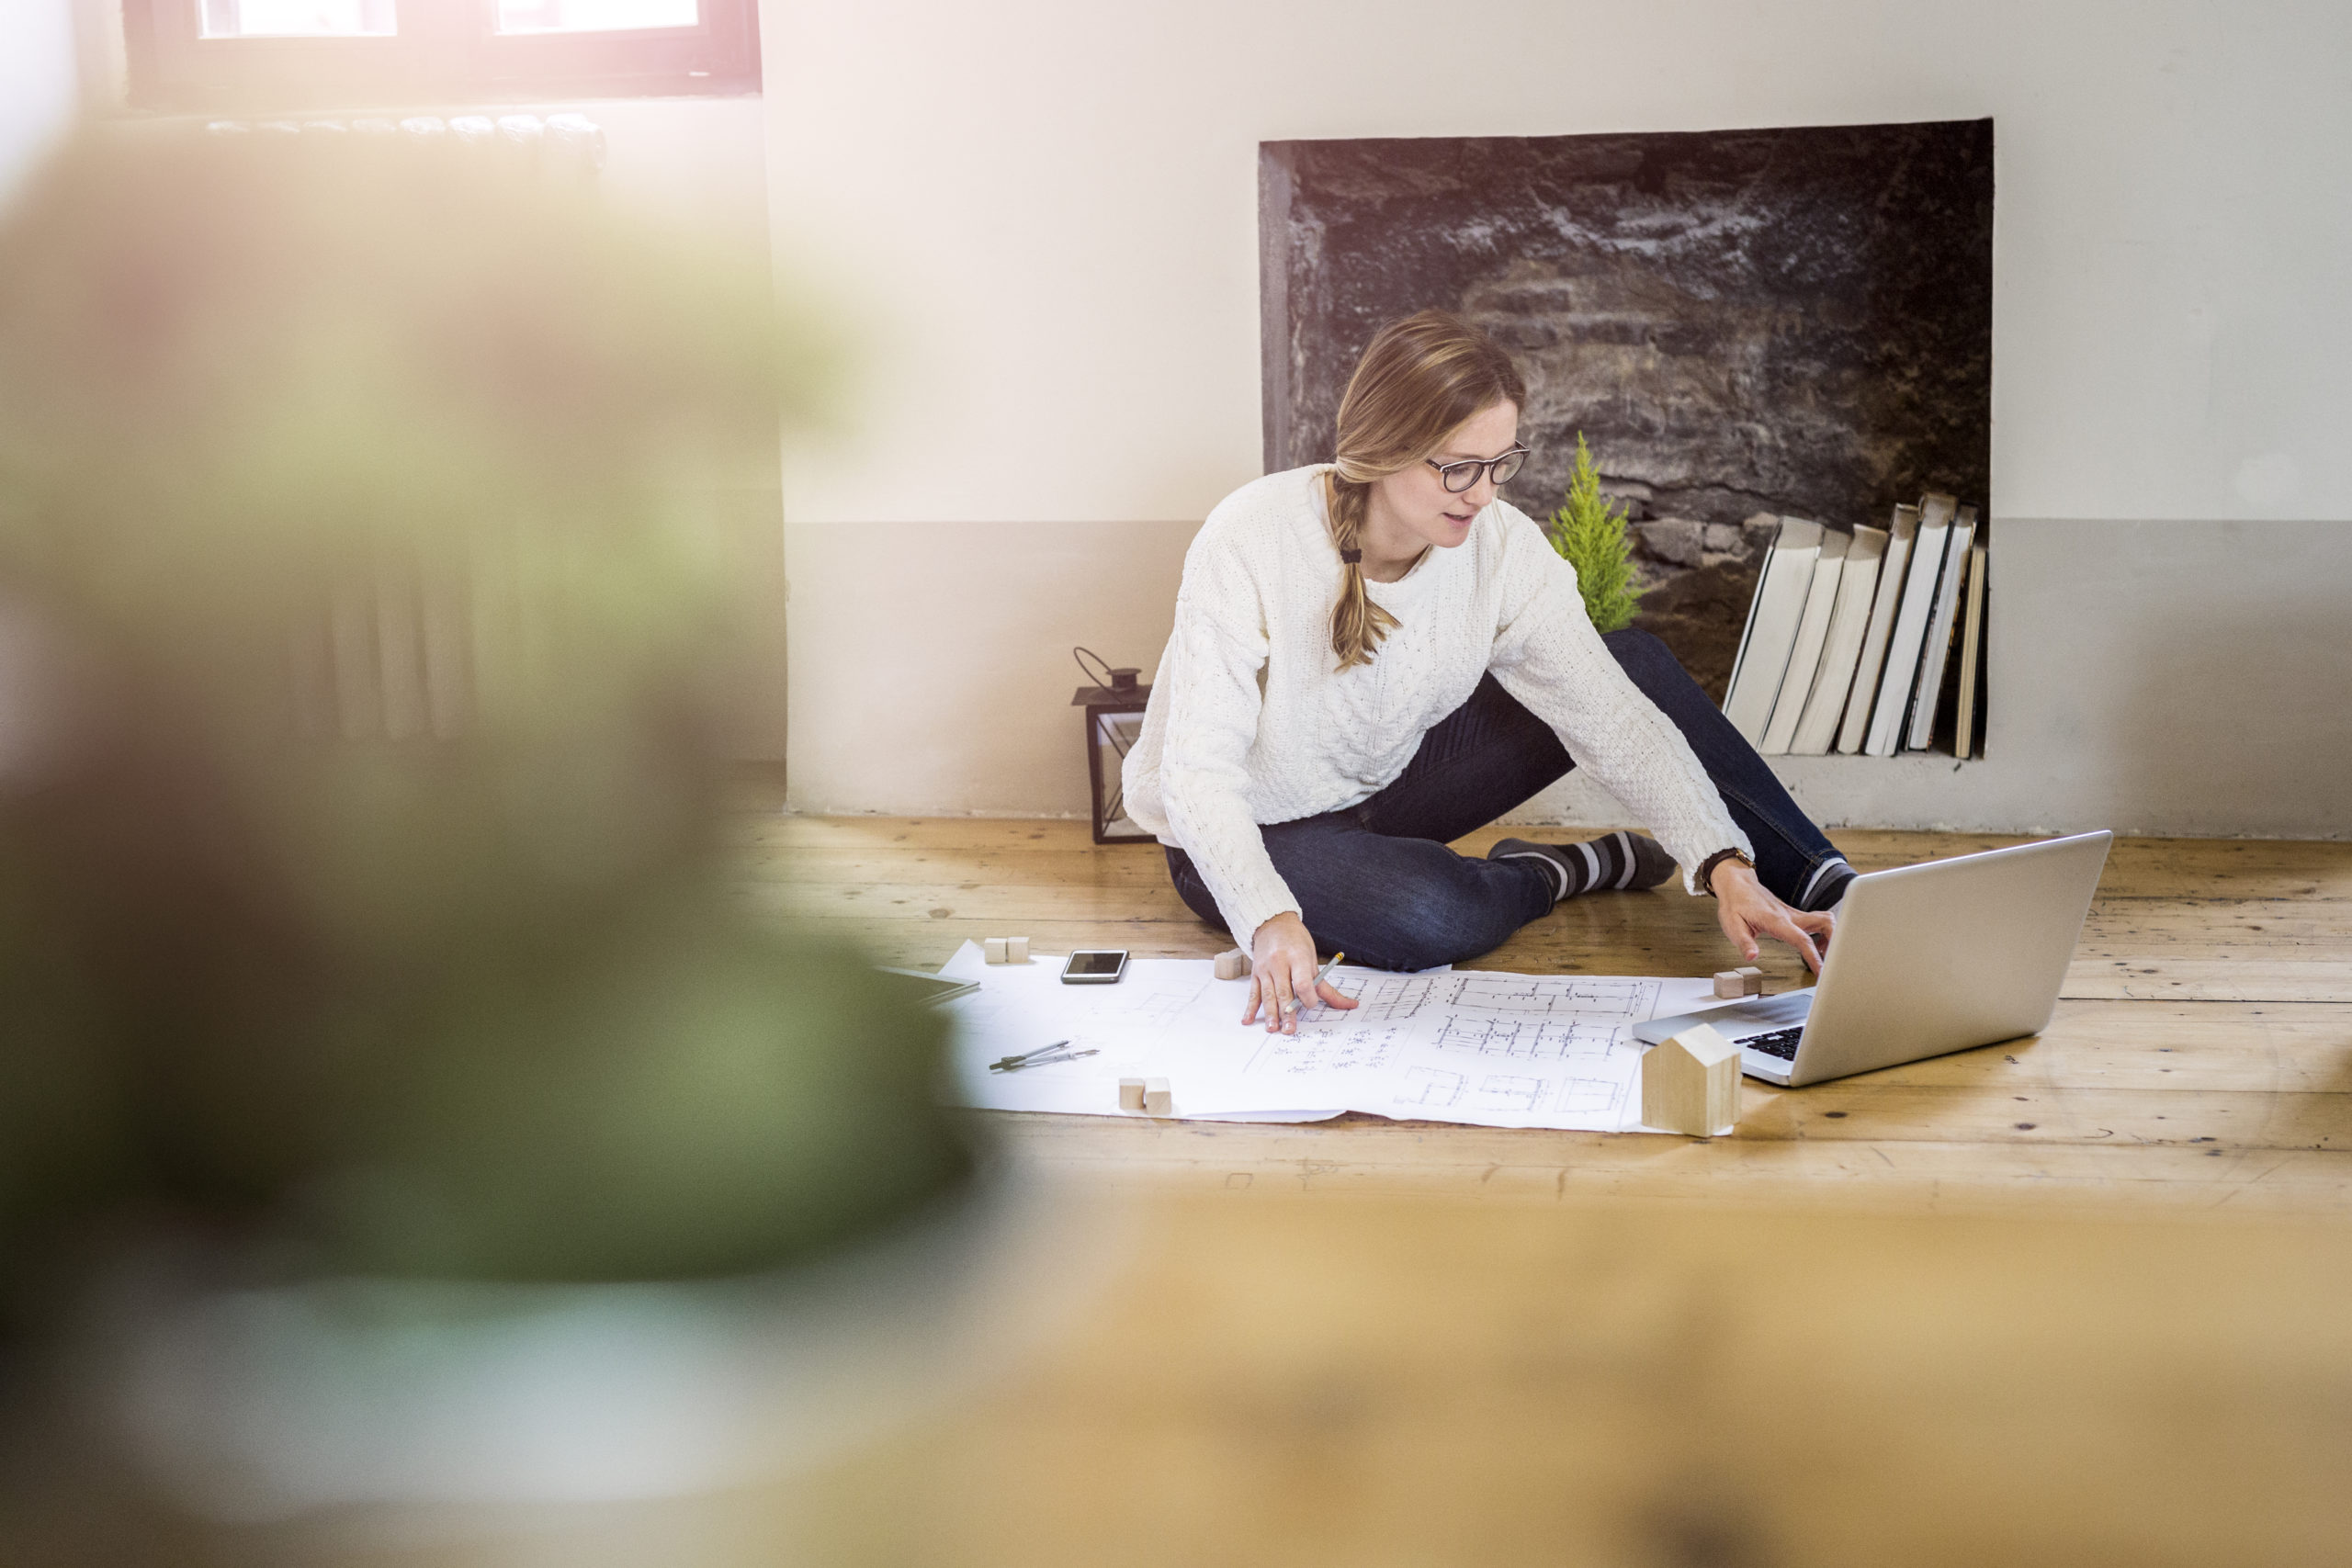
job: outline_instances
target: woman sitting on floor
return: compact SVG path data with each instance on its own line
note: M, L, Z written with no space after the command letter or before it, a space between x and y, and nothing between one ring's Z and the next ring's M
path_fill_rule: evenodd
M1127 813L1162 840L1177 891L1196 914L1247 942L1255 962L1249 1021L1293 1030L1299 1003L1354 1004L1316 977L1317 947L1374 967L1414 971L1488 952L1563 898L1593 889L1656 886L1680 864L1690 891L1714 895L1724 931L1752 960L1758 935L1790 943L1815 968L1851 869L1661 642L1643 631L1596 632L1574 575L1532 521L1497 495L1527 456L1516 434L1525 386L1507 354L1487 336L1449 314L1430 310L1382 329L1352 375L1338 416L1337 458L1245 484L1214 509L1188 551L1171 635L1124 780ZM1655 830L1656 840L1621 832L1566 846L1503 839L1484 860L1457 855L1447 843L1494 820L1580 764Z

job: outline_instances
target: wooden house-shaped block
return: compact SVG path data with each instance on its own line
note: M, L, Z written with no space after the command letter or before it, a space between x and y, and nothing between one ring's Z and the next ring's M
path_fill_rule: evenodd
M1710 1137L1732 1131L1737 1120L1741 1071L1739 1048L1710 1026L1698 1023L1651 1049L1642 1061L1643 1122L1651 1128Z

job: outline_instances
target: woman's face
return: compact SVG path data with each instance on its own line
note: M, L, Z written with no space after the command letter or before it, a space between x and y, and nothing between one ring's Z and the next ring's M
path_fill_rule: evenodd
M1502 400L1478 412L1451 432L1427 459L1375 482L1373 515L1386 525L1378 530L1392 536L1380 542L1391 552L1413 554L1424 544L1449 549L1465 541L1476 515L1494 500L1498 491L1487 470L1480 470L1476 482L1464 492L1449 492L1432 462L1440 464L1499 457L1517 444L1518 406Z

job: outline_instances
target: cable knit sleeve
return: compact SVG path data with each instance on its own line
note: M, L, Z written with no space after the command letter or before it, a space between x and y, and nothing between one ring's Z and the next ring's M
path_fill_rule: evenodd
M1203 541L1188 560L1176 607L1173 633L1156 681L1169 700L1158 781L1169 827L1198 869L1237 941L1246 946L1264 920L1301 907L1268 856L1248 798L1248 757L1256 739L1262 703L1260 677L1270 650L1267 626L1257 581L1227 543Z
M1490 668L1507 691L1557 732L1569 753L1648 828L1683 869L1686 888L1696 894L1695 871L1707 857L1727 847L1752 854L1752 846L1732 819L1689 743L1673 722L1637 689L1605 645L1584 608L1574 569L1555 553L1532 520L1503 504L1503 593Z

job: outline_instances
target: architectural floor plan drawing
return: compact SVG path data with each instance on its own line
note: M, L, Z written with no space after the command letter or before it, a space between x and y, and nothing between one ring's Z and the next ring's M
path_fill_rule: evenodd
M1395 1103L1428 1110L1451 1108L1460 1097L1465 1082L1462 1075L1416 1066L1407 1069L1402 1086L1394 1098Z
M1479 1103L1487 1108L1532 1111L1542 1103L1547 1086L1544 1079L1509 1075L1488 1075L1481 1080L1477 1092Z
M1170 1079L1177 1115L1307 1120L1353 1110L1396 1118L1614 1132L1637 1126L1642 1050L1630 1027L1649 1018L1707 1005L1709 979L1521 975L1469 971L1403 975L1340 969L1331 983L1357 1007L1315 1006L1302 1014L1295 1035L1241 1023L1250 983L1216 981L1205 960L1133 960L1117 986L1062 987L1059 958L1041 954L1029 965L987 965L969 943L941 973L979 982L979 990L943 1005L958 1024L955 1094L964 1103L1005 1109L1117 1114L1117 1079L1140 1074ZM1092 1054L1015 1072L990 1071L989 1064L1059 1041Z
M1335 978L1336 987L1360 1003L1351 1014L1327 1008L1310 1010L1309 1019L1351 1018L1361 1022L1408 1021L1432 1010L1464 1009L1511 1018L1595 1020L1637 1022L1652 1017L1660 981L1623 977L1535 976L1471 972L1403 976L1342 971Z
M1389 1065L1408 1038L1408 1032L1401 1026L1374 1023L1360 1027L1303 1028L1297 1036L1261 1032L1263 1041L1252 1056L1248 1071L1259 1074L1306 1074L1382 1068Z
M1466 971L1408 976L1342 972L1337 988L1359 1002L1354 1010L1318 1006L1303 1016L1296 1040L1278 1036L1252 1055L1240 1075L1245 1081L1280 1075L1290 1096L1311 1086L1349 1107L1387 1115L1515 1125L1617 1129L1636 1104L1641 1046L1631 1037L1631 1026L1657 1014L1670 981L1638 977L1537 976Z
M1532 976L1474 973L1449 976L1443 1000L1453 1007L1480 1010L1513 1018L1613 1018L1622 1022L1643 1021L1657 999L1659 982L1643 979L1561 976Z
M1141 989L1121 996L1115 988L1104 996L1102 1012L1106 1019L1124 1019L1142 1027L1165 1028L1182 1016L1198 998L1198 985L1188 987L1162 987Z
M1487 1055L1557 1060L1573 1055L1604 1055L1623 1043L1626 1027L1623 1023L1548 1021L1464 1012L1448 1015L1441 1022L1431 1043L1436 1049Z

